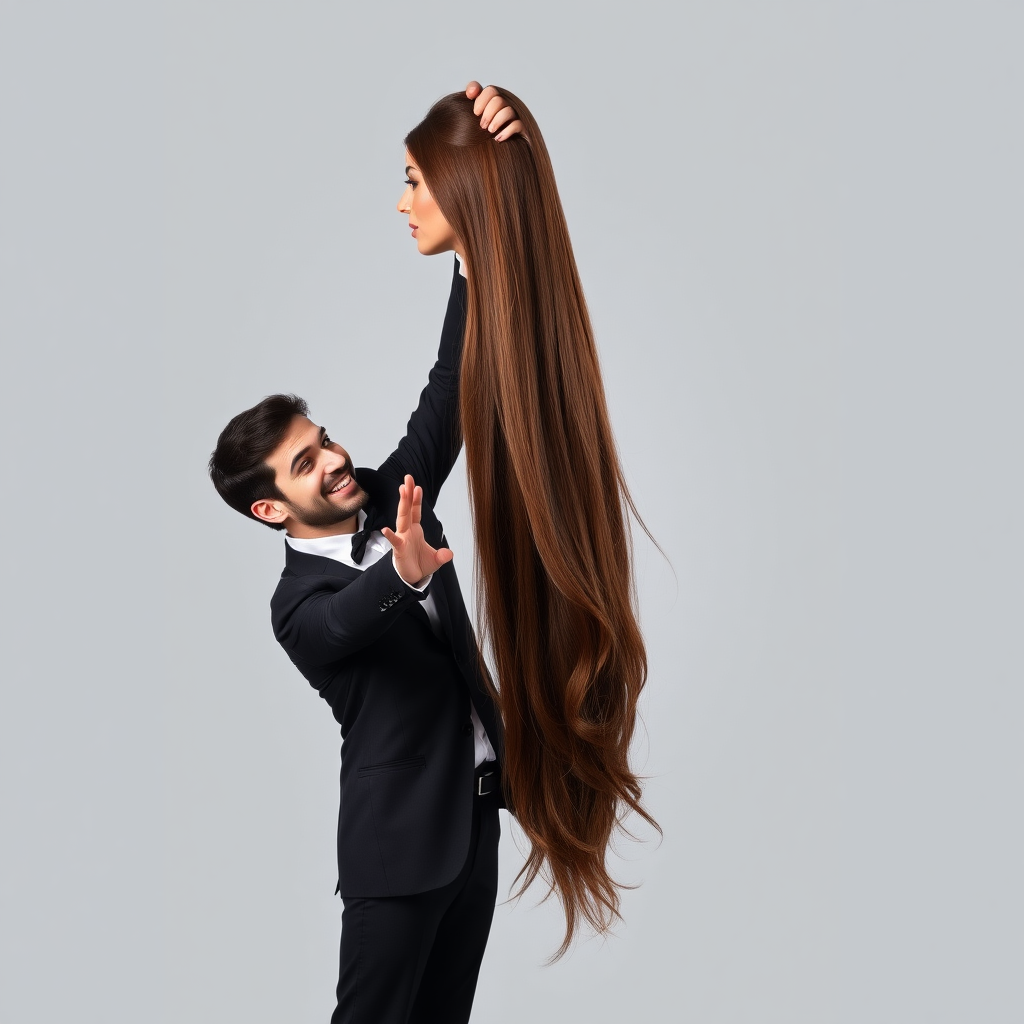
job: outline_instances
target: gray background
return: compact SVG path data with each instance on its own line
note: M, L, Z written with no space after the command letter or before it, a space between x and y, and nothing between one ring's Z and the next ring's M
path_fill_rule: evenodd
M529 103L546 133L594 320L618 442L637 503L671 564L640 538L636 559L652 668L635 755L665 840L622 845L625 921L610 940L584 942L558 967L541 966L560 938L558 907L527 898L497 910L474 1019L490 1022L1021 1022L1022 915L1021 244L1020 20L1005 3L633 2L614 9L564 3L355 5L177 0L175 4L4 4L0 27L0 256L5 522L0 1019L5 1022L325 1022L331 1010L340 904L332 899L338 736L331 715L275 646L266 614L283 542L220 505L203 470L219 429L232 414L271 391L296 389L360 464L376 465L396 441L434 354L451 264L419 257L394 206L402 189L402 137L435 98L474 77L507 85ZM467 586L472 542L460 467L439 506ZM504 891L522 860L509 827L500 850Z

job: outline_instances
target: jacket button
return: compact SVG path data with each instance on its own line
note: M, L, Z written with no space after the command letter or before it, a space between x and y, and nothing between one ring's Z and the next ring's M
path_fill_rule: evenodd
M472 736L473 730L472 723L468 723L463 726L462 731L463 735L468 736Z

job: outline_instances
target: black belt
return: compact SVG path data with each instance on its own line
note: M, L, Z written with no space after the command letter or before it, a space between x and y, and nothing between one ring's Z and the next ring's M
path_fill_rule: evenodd
M500 788L500 774L496 760L483 761L475 770L474 791L474 796L486 796L498 793Z

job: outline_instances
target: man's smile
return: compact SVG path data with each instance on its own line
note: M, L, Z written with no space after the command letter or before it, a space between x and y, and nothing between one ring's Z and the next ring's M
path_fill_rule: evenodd
M344 494L355 484L355 480L350 469L346 468L341 476L333 481L328 481L326 485L325 496Z

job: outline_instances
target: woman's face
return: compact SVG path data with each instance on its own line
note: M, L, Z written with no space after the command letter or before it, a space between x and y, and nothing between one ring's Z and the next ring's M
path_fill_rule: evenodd
M406 188L397 205L398 212L409 215L409 224L421 255L433 255L452 250L462 253L462 246L429 191L421 173L411 154L406 150Z

